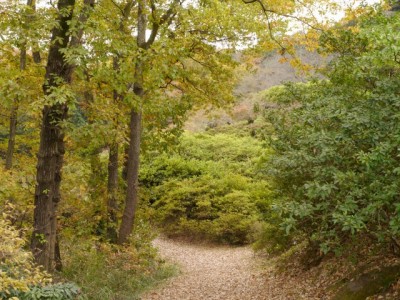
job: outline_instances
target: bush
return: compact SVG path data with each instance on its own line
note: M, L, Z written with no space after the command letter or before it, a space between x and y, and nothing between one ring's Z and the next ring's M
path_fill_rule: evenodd
M81 238L73 238L62 241L63 247L63 251L64 267L62 276L82 286L82 291L87 298L95 300L100 299L112 299L125 300L140 299L140 294L147 289L157 283L171 276L175 273L175 269L171 266L167 265L158 257L156 249L151 244L151 240L155 238L149 225L141 220L137 220L131 242L126 246L121 246L113 245L95 240L85 240Z
M140 177L141 183L147 187L147 199L155 210L154 215L157 223L164 233L171 236L189 236L196 239L206 239L210 241L235 244L244 244L253 241L255 224L261 220L264 213L270 210L268 185L257 172L257 163L260 158L262 151L261 143L252 137L241 137L225 134L201 134L191 135L187 134L183 138L178 148L180 153L172 155L162 154L148 162L145 160L143 170Z
M255 222L261 218L260 212L257 209L256 202L260 199L251 198L251 191L255 186L246 178L240 175L229 173L217 178L206 175L192 179L180 181L170 181L158 188L159 199L153 205L157 209L158 220L164 232L171 235L182 235L200 238L205 238L212 241L229 243L234 244L242 244L252 241L252 228Z
M85 298L80 296L81 292L79 287L72 283L59 283L55 284L49 285L43 287L39 286L32 287L29 291L20 296L19 295L20 300L66 300L83 299Z
M26 243L21 236L21 232L10 225L7 220L7 216L4 212L0 217L0 299L41 300L49 299L50 300L69 300L80 299L80 290L74 283L63 283L51 284L52 278L33 263L33 258L31 253L23 249Z
M334 32L323 37L323 46L338 52L338 58L332 62L330 71L326 80L303 85L289 85L274 91L272 97L278 101L279 109L267 112L267 118L274 126L273 138L269 142L274 151L265 167L267 174L273 176L278 204L285 219L284 225L285 232L304 233L314 242L318 242L325 253L332 250L338 251L352 237L366 233L379 242L397 241L400 236L399 199L400 186L399 169L400 117L398 111L400 100L398 93L400 86L399 74L400 70L396 57L400 41L397 36L400 20L397 14L391 18L380 15L363 21L359 32L343 31Z
M51 277L34 265L32 254L29 252L24 250L25 240L20 237L20 232L11 226L7 220L7 215L0 215L0 299L7 299L21 295L22 295L30 291L31 287L36 286L43 286L51 282Z

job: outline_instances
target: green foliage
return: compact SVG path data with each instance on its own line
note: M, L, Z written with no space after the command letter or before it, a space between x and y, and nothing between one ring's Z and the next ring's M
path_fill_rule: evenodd
M296 243L293 243L293 235L287 234L284 229L280 226L282 221L277 214L270 214L268 218L265 218L265 222L260 223L260 227L256 232L255 241L252 245L253 249L257 251L262 250L266 251L269 254L276 255L281 254L292 247Z
M253 241L255 226L262 218L262 214L270 210L268 202L269 191L267 182L256 174L256 164L262 151L261 143L253 138L249 137L241 137L225 134L201 134L193 135L185 134L178 148L178 153L170 156L163 154L155 158L145 160L140 178L140 182L147 187L147 198L155 210L155 219L165 233L172 235L189 236L195 238L203 238L211 241L235 244L241 244Z
M153 206L158 210L158 217L165 231L174 234L203 237L210 240L235 244L247 243L251 240L252 226L259 217L254 198L251 198L251 192L255 185L250 183L247 178L240 175L230 173L226 173L219 178L206 175L192 179L178 181L170 181L162 185L158 190L160 197Z
M75 284L71 283L59 283L55 284L42 287L36 287L31 288L28 292L20 296L19 295L20 300L65 300L84 299L84 297L80 297L80 289Z
M23 248L27 242L21 237L22 232L11 226L7 216L4 212L0 217L0 299L41 300L69 300L80 299L80 290L74 283L63 283L51 284L52 280L50 276L34 264L32 254ZM12 212L12 206L8 205L8 210Z
M205 161L225 161L230 162L233 164L242 164L249 168L254 168L254 164L262 152L262 147L260 142L253 138L249 137L239 137L234 134L220 134L206 134L186 135L180 145L179 154L186 159L195 159Z
M24 155L18 155L19 160L16 167L18 167L18 172L13 172L5 169L4 166L0 166L0 176L1 180L0 185L0 205L2 208L3 212L7 212L14 225L19 229L27 224L31 220L29 215L33 210L33 206L31 203L27 203L26 199L31 196L34 191L35 180L33 167L31 164L33 159ZM21 164L25 164L24 168L20 170Z
M322 37L322 46L326 49L332 49L340 54L332 63L326 74L329 79L307 84L290 85L272 90L265 98L278 103L278 109L267 111L267 118L274 127L269 142L274 151L264 170L274 178L274 186L276 190L277 206L285 217L284 228L285 232L306 233L312 240L320 243L322 251L326 252L340 248L349 237L366 233L381 242L398 239L400 231L399 206L399 156L398 151L400 126L398 110L400 103L398 92L400 86L398 57L400 46L398 32L400 25L399 14L392 17L379 15L362 20L359 30L339 30Z

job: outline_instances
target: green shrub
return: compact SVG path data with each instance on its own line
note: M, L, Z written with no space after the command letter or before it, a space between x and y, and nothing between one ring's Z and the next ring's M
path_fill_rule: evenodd
M225 243L240 244L248 243L254 240L254 232L255 224L261 220L264 214L270 210L269 189L265 180L257 171L257 164L262 153L262 143L251 137L239 137L232 134L185 134L178 148L178 153L171 155L164 154L144 160L143 168L140 178L140 182L147 187L146 192L142 194L152 206L155 220L164 233L171 236L189 236L193 238Z
M261 219L261 214L257 207L257 202L267 201L266 199L253 197L255 188L262 189L259 194L266 196L267 192L267 186L253 183L247 178L241 175L231 173L221 174L221 178L205 175L180 181L171 180L157 188L158 199L154 204L157 214L158 221L165 233L172 235L183 235L206 239L218 242L225 242L235 244L247 243L253 240L252 231L254 223Z
M252 246L254 250L265 250L269 254L276 255L282 253L290 248L294 245L292 236L287 234L282 228L279 224L272 224L269 222L262 222L260 228L256 231L255 241Z
M19 296L20 300L66 300L83 299L85 298L80 296L81 292L79 287L72 283L58 283L56 284L48 285L43 287L37 286L30 288L29 292L22 294L24 295Z
M273 91L271 98L277 100L280 108L267 112L267 118L275 128L269 141L274 153L265 165L266 173L274 178L274 187L278 200L277 204L285 218L284 231L309 236L312 242L318 242L324 252L340 248L349 238L366 233L378 242L397 241L400 235L399 201L400 185L399 170L400 116L398 112L400 105L400 98L398 92L400 88L400 68L396 59L400 41L398 34L400 19L398 14L389 18L383 15L369 18L363 21L359 32L339 31L326 34L323 38L323 46L338 53L338 58L332 62L327 80L311 83L307 85L290 85Z
M82 299L80 289L74 283L61 283L51 284L52 278L40 268L34 264L32 254L24 249L26 242L21 236L21 231L15 229L7 220L7 216L4 212L0 217L0 299L39 300L67 300Z
M181 156L173 155L162 154L151 160L146 160L140 172L140 183L144 186L148 188L160 185L165 181L172 178L178 179L184 179L193 177L198 176L205 172L206 164L200 161L196 160L185 160L180 157Z

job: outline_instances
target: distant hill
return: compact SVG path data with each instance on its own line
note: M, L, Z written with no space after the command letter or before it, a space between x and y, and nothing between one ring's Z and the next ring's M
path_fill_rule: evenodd
M237 102L230 112L223 110L217 110L207 114L203 111L197 111L190 116L185 126L186 130L195 132L225 124L231 124L238 121L249 120L253 119L253 109L254 105L259 99L258 93L276 85L280 85L286 82L296 82L307 81L308 76L299 72L288 62L281 62L282 56L275 52L264 55L266 56L260 58L253 71L250 72L244 76L236 88L235 93L237 96ZM303 62L316 68L325 65L329 59L322 57L317 53L308 51L302 48L296 52Z
M296 71L293 66L291 66L289 62L279 62L283 57L276 52L265 55L257 65L255 71L249 74L242 79L237 88L236 92L244 97L248 94L255 93L265 90L273 86L280 85L286 82L294 82L305 81L307 80L307 76ZM327 59L322 57L317 52L310 52L302 48L297 50L297 54L303 62L316 68L326 63Z

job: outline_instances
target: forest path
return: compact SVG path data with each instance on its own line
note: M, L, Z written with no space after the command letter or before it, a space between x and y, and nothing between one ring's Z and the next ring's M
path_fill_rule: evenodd
M141 298L144 300L200 300L204 299L251 300L264 300L269 299L268 294L268 287L265 276L260 268L261 262L254 255L253 251L248 247L240 247L218 246L191 244L186 242L176 241L163 238L159 238L154 241L155 246L159 248L161 256L168 261L175 263L180 267L181 274L168 280L164 285L155 290L148 293Z

